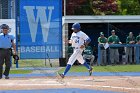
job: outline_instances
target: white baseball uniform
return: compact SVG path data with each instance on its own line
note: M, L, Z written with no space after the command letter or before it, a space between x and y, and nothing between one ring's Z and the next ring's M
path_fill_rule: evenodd
M76 33L74 32L73 32L70 39L72 46L74 50L72 55L70 57L67 64L73 65L76 60L76 59L82 64L84 64L84 60L82 54L82 53L84 49L79 48L82 46L80 45L84 45L85 41L89 39L89 38L84 32L80 31Z

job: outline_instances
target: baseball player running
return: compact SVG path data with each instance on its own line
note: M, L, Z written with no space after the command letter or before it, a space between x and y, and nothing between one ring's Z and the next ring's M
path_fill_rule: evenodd
M69 59L66 67L64 73L60 74L61 73L57 73L59 74L61 78L64 78L67 73L70 69L72 65L73 65L76 60L76 59L82 64L89 70L89 74L91 77L92 71L92 67L87 64L87 62L85 62L83 58L82 53L85 47L86 46L90 43L91 39L83 32L80 30L81 27L79 23L74 23L72 26L72 28L73 32L69 41L70 45L71 43L74 50L73 53L70 57Z

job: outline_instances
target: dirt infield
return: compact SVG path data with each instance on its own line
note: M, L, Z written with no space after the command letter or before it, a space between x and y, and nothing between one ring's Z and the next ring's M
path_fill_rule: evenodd
M41 77L23 78L10 78L9 80L1 79L0 82L0 90L25 90L42 89L48 89L65 88L80 88L85 89L102 90L106 90L118 92L123 92L136 93L140 93L140 77L122 76L98 76L92 77L94 76L89 76L65 77L65 79L61 79L61 78L57 76L55 77Z

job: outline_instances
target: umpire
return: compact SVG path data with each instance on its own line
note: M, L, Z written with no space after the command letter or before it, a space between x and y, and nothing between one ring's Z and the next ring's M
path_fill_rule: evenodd
M11 65L10 61L12 52L11 49L12 46L14 50L14 54L16 55L16 47L14 43L14 36L12 35L7 34L10 32L10 29L8 25L6 24L2 24L0 27L1 28L1 32L2 34L0 36L0 79L2 79L2 75L5 75L5 79L9 79L9 74ZM5 62L5 70L3 74L3 66Z

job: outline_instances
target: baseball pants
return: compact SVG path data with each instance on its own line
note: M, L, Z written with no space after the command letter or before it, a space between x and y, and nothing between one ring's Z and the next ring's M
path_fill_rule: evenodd
M74 52L73 53L70 57L67 64L72 65L73 65L76 60L80 61L79 62L79 63L84 64L84 60L82 55L83 49L74 49Z

